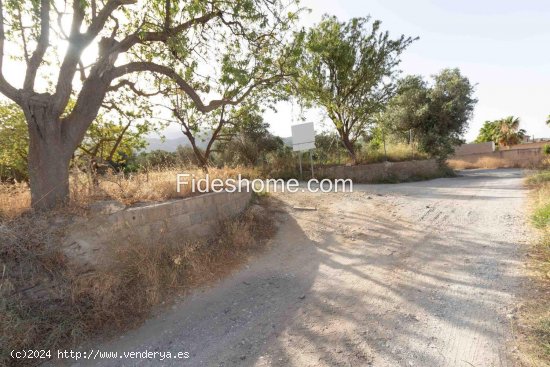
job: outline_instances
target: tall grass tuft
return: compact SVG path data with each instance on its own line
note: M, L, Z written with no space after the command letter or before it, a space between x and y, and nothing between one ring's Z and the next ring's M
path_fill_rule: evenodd
M172 167L166 167L139 173L129 174L111 172L93 177L83 172L73 172L69 178L70 184L71 206L78 208L85 208L91 203L100 200L116 200L126 205L130 205L142 202L158 202L167 200L187 197L193 195L190 186L182 186L178 194L176 186L176 178L178 173L186 173L198 178L204 178L206 174L203 170L196 168L182 170ZM26 183L13 184L9 183L0 183L0 220L6 220L14 218L31 209L31 198L29 189ZM236 166L238 167L209 168L208 174L211 179L219 178L223 180L229 178L236 178L240 173L245 178L251 179L259 177L260 173L254 168Z
M520 322L520 330L522 331L520 347L522 351L521 355L526 365L541 366L548 366L550 359L550 297L547 297L550 293L550 171L546 170L530 176L526 179L526 183L532 190L531 198L532 208L531 218L534 226L539 229L536 243L530 250L530 257L529 268L532 274L530 286L526 292L526 305L522 308Z

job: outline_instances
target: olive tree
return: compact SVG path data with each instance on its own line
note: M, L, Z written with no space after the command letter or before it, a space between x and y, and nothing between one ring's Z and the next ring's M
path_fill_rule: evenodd
M445 69L433 77L433 83L428 83L420 76L409 76L399 81L396 95L389 102L385 112L381 115L380 123L388 127L394 133L412 133L418 145L419 149L442 161L453 152L455 147L463 142L462 137L466 131L477 101L474 97L474 87L467 77L463 76L458 69Z
M280 61L287 40L286 33L297 18L295 8L290 0L205 0L199 1L143 0L0 0L0 92L19 105L24 113L29 135L29 170L32 204L36 208L50 208L69 199L69 161L101 107L107 94L124 87L142 95L149 95L148 88L158 87L155 83L172 83L192 101L197 110L208 113L224 106L237 105L255 90L271 85L284 75ZM7 54L16 57L25 76L20 86L5 78L4 60ZM226 93L220 94L219 84L223 84ZM69 107L70 99L76 102Z

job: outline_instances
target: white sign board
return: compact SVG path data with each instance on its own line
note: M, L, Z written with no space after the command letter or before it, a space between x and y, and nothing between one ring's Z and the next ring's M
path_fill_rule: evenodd
M291 126L292 136L293 151L306 151L315 148L315 134L313 121L312 122L294 125Z

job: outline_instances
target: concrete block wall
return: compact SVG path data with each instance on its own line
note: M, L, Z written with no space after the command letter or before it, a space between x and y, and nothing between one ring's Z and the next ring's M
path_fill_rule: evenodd
M491 153L495 151L495 142L486 142L484 143L476 143L464 144L455 148L455 152L454 155L457 156L472 154Z
M191 242L217 232L220 222L235 216L242 212L248 205L252 196L252 192L221 192L204 194L197 196L142 206L125 208L108 214L96 214L86 218L80 218L69 228L64 240L64 251L72 259L83 265L97 266L108 263L117 246L135 243L142 243L154 245L161 241L172 243L176 241Z
M439 170L439 166L435 160L431 159L427 160L398 162L387 162L363 165L347 166L342 166L320 167L315 170L316 175L320 178L341 179L351 179L355 182L359 183L380 182L396 180L407 180L416 177L420 177L431 176L437 174Z

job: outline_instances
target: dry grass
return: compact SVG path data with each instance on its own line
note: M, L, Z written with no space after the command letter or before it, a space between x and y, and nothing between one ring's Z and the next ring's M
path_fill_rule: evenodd
M71 181L73 200L79 202L101 199L114 199L128 205L140 202L158 202L170 199L192 196L191 186L182 187L179 194L176 189L176 178L178 174L189 174L198 179L205 177L206 173L199 168L182 170L167 168L137 174L125 175L111 173L97 178L99 182L95 187L85 175L74 175ZM256 178L260 174L252 168L240 167L232 168L210 168L208 174L211 180L217 178L224 180L228 178L235 178L240 174L245 178Z
M266 239L275 232L265 204L261 207L254 205L237 218L223 223L218 234L211 239L198 242L167 245L162 241L154 244L137 244L117 249L115 256L116 260L112 267L83 273L68 261L59 248L59 239L63 232L65 217L59 214L26 214L0 224L0 237L8 239L0 244L0 365L21 365L8 357L9 350L26 348L39 349L53 349L74 346L92 336L112 333L138 324L149 315L154 307L171 299L173 295L182 294L193 287L215 280L234 269L264 244Z
M147 172L126 175L110 173L96 177L95 180L84 173L73 173L70 178L71 202L72 206L81 208L99 200L117 200L127 205L131 205L140 202L158 202L170 199L187 197L192 195L191 186L182 187L179 194L176 189L176 174L185 173L193 175L197 178L205 178L205 173L199 169L180 170L173 168L166 168ZM19 184L0 184L0 219L6 219L15 218L30 209L30 193L27 185L23 183ZM217 178L223 179L234 178L241 174L243 178L253 179L259 177L259 173L255 169L244 167L237 167L233 168L210 168L208 173L211 180Z
M531 202L532 206L532 221L534 226L540 230L537 243L530 250L530 259L529 266L531 277L531 282L526 292L526 303L521 309L519 322L520 330L520 341L521 357L524 364L530 366L550 366L550 171L546 170L529 177L526 181L528 186L532 188Z
M424 153L412 149L410 145L401 143L397 144L386 144L386 153L385 155L383 146L379 147L376 151L369 150L360 153L359 159L361 164L377 163L385 161L387 155L387 160L391 162L397 162L413 160L419 160L428 159L428 155Z
M525 156L520 159L502 158L494 154L476 154L454 157L448 159L447 162L450 168L459 170L464 169L487 169L510 168L528 168L530 169L537 168L545 164L544 159L540 156L535 155Z
M0 220L3 218L13 218L18 216L30 207L30 192L26 184L22 183L16 184L4 184L0 183Z

